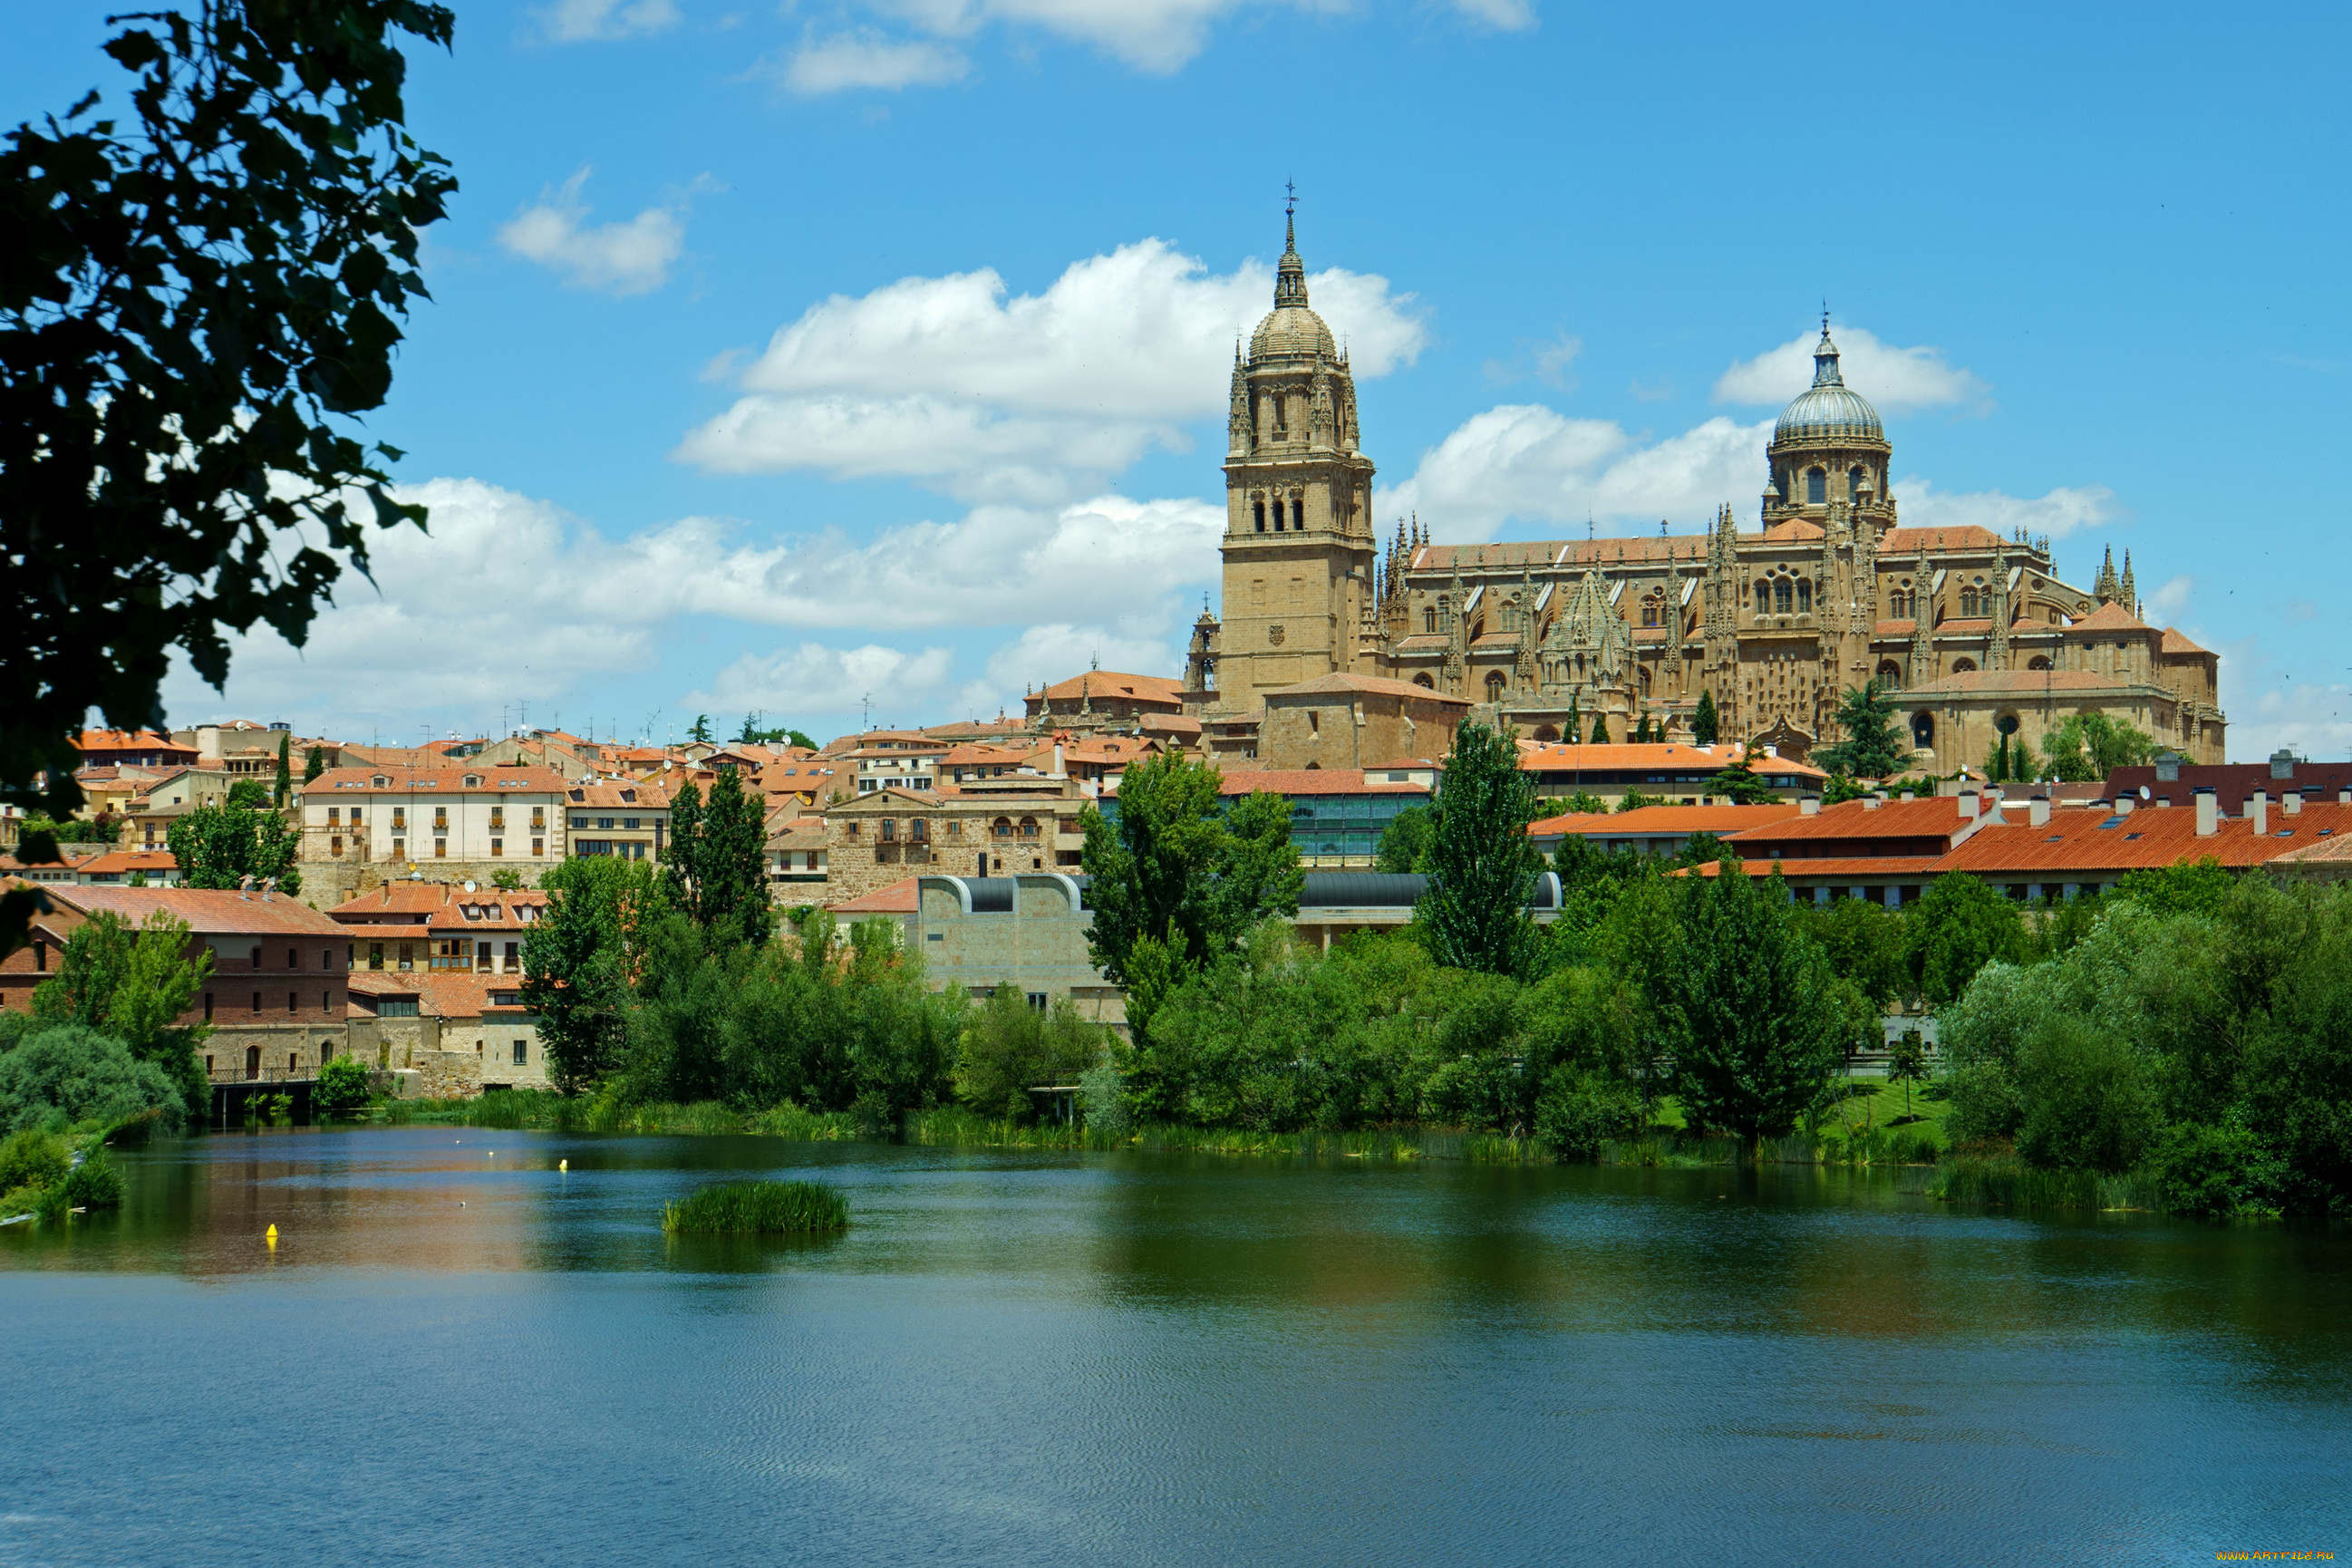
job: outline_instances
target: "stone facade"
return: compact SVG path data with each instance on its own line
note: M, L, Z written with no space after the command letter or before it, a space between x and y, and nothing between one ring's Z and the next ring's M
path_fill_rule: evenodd
M954 987L983 1000L1002 984L1012 984L1041 1009L1067 996L1086 1019L1125 1028L1124 994L1093 968L1086 936L1093 917L1085 908L1079 883L1070 875L1045 873L981 879L926 875L919 879L916 910L905 924L909 949L922 956L927 982L935 989Z
M1784 409L1767 448L1759 529L1746 532L1724 505L1704 533L1456 546L1436 544L1415 519L1377 548L1361 504L1373 468L1360 447L1352 382L1326 327L1309 308L1295 240L1285 254L1275 304L1233 372L1222 620L1205 612L1194 628L1184 680L1213 755L1269 761L1272 742L1252 722L1285 689L1340 673L1416 684L1539 740L1587 739L1596 718L1622 742L1647 718L1663 737L1687 742L1700 694L1711 694L1724 741L1771 740L1790 757L1840 736L1834 715L1843 691L1876 679L1895 691L1918 766L1940 772L1985 763L2004 735L2032 745L2074 714L2098 712L2133 724L2196 763L2224 756L2217 657L2178 632L2142 621L2130 561L2081 587L2059 576L2049 541L1967 526L1904 528L1888 480L1892 448L1874 408L1846 384L1826 320L1815 351L1814 384Z
M1076 875L1084 839L1079 816L1095 797L1092 784L1069 777L1010 774L971 782L953 790L918 791L892 786L836 804L825 815L828 902L854 900L911 876L998 876L1060 870Z

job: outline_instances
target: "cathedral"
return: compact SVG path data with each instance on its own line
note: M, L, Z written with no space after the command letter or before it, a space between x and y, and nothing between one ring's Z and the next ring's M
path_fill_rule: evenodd
M1874 407L1844 380L1825 316L1811 384L1780 413L1769 444L1759 527L1746 531L1725 504L1704 533L1465 545L1436 543L1416 519L1381 539L1370 516L1374 465L1363 449L1349 358L1311 305L1292 222L1273 301L1232 369L1221 618L1205 611L1193 629L1185 703L1224 734L1245 731L1271 695L1311 682L1331 694L1418 688L1535 740L1585 740L1597 720L1620 742L1644 722L1668 741L1687 740L1702 693L1711 696L1721 740L1758 740L1793 758L1836 738L1840 693L1875 679L1895 693L1918 768L1937 773L1985 764L2005 737L2031 745L2074 713L2099 712L2129 722L2195 763L2224 761L2217 655L2143 619L2129 554L2118 574L2110 554L2088 589L2060 579L2047 538L2005 537L1979 526L1903 527L1889 483L1891 447Z

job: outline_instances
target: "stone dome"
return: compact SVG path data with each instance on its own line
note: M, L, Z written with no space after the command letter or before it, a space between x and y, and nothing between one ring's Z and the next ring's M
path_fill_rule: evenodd
M1788 405L1776 422L1774 442L1796 438L1858 438L1882 442L1884 434L1881 419L1868 401L1844 385L1840 369L1839 354L1825 323L1814 353L1816 370L1812 385Z
M1251 337L1250 358L1254 363L1268 357L1322 357L1335 361L1339 357L1336 342L1325 321L1309 306L1303 263L1296 248L1294 223L1286 223L1286 249L1278 266L1275 294L1275 309L1263 318Z

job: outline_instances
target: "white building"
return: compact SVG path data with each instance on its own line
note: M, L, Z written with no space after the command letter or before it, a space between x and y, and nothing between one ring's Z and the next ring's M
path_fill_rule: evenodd
M570 784L560 773L541 765L467 766L461 763L443 766L337 768L298 788L294 796L303 840L300 858L311 863L370 863L425 866L435 861L520 862L524 866L552 864L564 857L564 812Z

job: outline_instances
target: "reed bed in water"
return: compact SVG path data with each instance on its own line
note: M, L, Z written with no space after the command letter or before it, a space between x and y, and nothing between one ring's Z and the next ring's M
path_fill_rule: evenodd
M2013 1156L1957 1157L1944 1163L1926 1190L1927 1196L1948 1202L2018 1208L2166 1212L2165 1197L2161 1180L2145 1172L2111 1175L2084 1171L2057 1171L2031 1168Z
M662 1224L665 1232L676 1234L825 1234L842 1231L848 1226L848 1206L837 1190L819 1183L745 1181L713 1184L699 1189L686 1199L664 1205Z
M737 1111L719 1102L616 1104L601 1097L568 1099L546 1090L498 1090L467 1100L392 1101L377 1109L382 1121L391 1124L428 1123L516 1130L703 1135L738 1133L824 1142L849 1141L861 1135L855 1119L845 1112L812 1112L789 1103L753 1112Z

